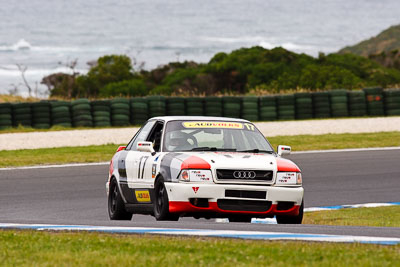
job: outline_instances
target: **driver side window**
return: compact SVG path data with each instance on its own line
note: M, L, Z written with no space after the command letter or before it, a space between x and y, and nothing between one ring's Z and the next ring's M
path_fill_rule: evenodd
M141 141L145 141L154 125L157 122L155 121L149 121L141 128L136 136L131 140L126 149L127 150L137 151L137 143Z

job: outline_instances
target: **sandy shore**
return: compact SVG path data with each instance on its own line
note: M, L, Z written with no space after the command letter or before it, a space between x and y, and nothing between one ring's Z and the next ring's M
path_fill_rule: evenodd
M111 144L127 144L138 128L131 128L124 128L102 129L59 131L20 133L8 133L0 134L0 150L10 150L25 149L46 148L72 146L81 146ZM377 132L400 131L400 117L379 117L377 118L362 118L317 120L295 121L271 122L264 122L256 123L257 126L264 135L268 137L286 135L296 135L309 134L314 135L336 133L364 133Z

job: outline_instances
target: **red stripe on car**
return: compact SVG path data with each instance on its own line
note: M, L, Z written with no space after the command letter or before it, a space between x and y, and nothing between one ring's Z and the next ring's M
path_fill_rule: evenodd
M291 161L286 159L280 158L278 158L276 159L277 163L277 168L278 172L301 172L301 171L298 166Z
M181 167L181 169L209 169L211 168L210 164L206 161L196 156L190 156L182 162Z

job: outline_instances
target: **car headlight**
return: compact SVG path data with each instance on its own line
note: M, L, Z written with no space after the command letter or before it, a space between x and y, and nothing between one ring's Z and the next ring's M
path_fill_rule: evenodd
M211 170L197 170L185 169L183 170L182 170L179 176L179 180L185 182L213 182Z
M302 174L299 172L278 172L277 175L276 184L283 185L301 185L302 183Z

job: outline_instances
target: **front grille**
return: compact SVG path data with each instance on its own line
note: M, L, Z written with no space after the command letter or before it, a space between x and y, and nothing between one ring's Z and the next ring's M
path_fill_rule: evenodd
M219 199L218 201L217 199L217 204L220 209L230 211L241 211L260 212L264 212L269 210L271 206L271 201L246 200L241 200L223 199Z
M273 180L273 171L271 170L235 170L221 169L217 169L216 171L217 175L217 179L221 181L247 181L251 182L258 181L264 182Z
M266 199L266 191L256 191L238 190L226 190L225 193L225 197L247 198L262 199Z

